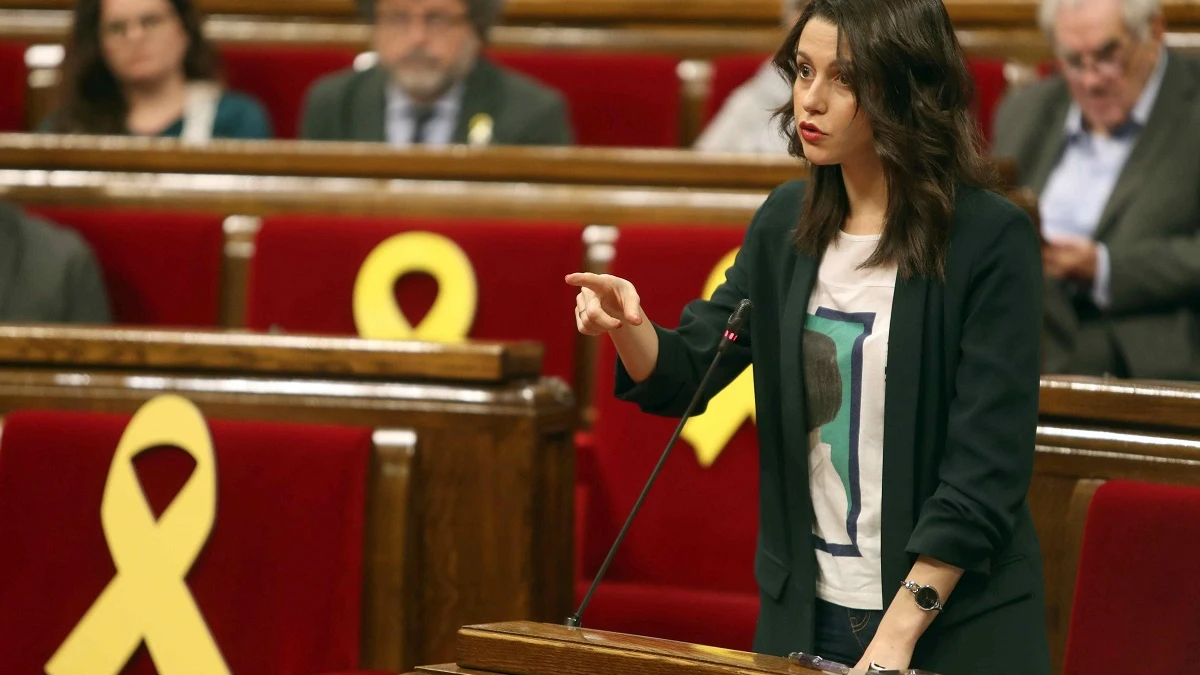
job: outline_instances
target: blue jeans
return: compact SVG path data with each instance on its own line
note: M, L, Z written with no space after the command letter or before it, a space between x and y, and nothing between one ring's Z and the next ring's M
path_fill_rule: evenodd
M883 610L862 610L848 608L817 599L815 607L815 632L814 653L824 659L837 662L852 668L861 659L879 627L883 614Z

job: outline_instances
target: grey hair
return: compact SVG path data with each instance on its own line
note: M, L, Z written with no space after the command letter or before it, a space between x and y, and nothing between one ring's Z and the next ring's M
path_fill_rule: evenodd
M467 9L467 19L481 39L486 42L491 28L499 21L505 5L505 0L461 0ZM375 8L377 0L357 0L359 11L362 17L369 22L373 22L375 17Z
M1120 0L1124 22L1128 30L1140 41L1144 41L1150 37L1153 20L1162 15L1159 0ZM1061 8L1081 5L1090 0L1042 0L1039 8L1038 19L1039 26L1047 37L1053 38L1055 21Z

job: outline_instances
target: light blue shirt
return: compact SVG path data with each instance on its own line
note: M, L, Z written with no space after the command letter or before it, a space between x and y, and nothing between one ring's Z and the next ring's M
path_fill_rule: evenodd
M390 82L387 88L386 127L387 142L393 147L406 147L412 145L415 126L417 108L410 97L398 86ZM464 87L461 81L454 85L433 104L433 117L426 123L424 135L424 145L433 146L449 145L452 141L461 106Z
M1081 109L1074 102L1069 109L1065 123L1066 148L1058 164L1051 174L1039 200L1039 210L1043 228L1048 236L1076 236L1094 238L1102 215L1126 162L1146 124L1163 82L1168 55L1164 47L1159 55L1155 69L1131 112L1130 120L1107 136L1090 132L1084 128ZM1102 310L1109 306L1111 272L1109 252L1105 244L1097 243L1096 273L1091 292L1092 301Z

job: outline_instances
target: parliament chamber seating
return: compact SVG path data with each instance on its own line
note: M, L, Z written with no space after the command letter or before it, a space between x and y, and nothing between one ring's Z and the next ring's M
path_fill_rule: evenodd
M1114 664L1126 664L1133 672L1164 673L1189 671L1200 648L1200 577L1196 572L1196 562L1200 557L1200 487L1156 484L1126 481L1111 481L1099 486L1090 503L1084 533L1063 675L1088 675L1104 671Z
M692 431L685 431L585 615L584 626L749 651L758 613L758 593L753 574L757 512L757 447L752 419L733 421L736 430L712 460L713 447L703 451L692 445ZM577 545L582 549L581 574L576 583L577 600L581 599L642 488L678 420L642 414L635 405L618 401L611 396L616 353L606 339L599 348L595 390L596 419L593 432L579 449L577 487ZM654 321L674 327L685 304L704 292L718 264L741 245L743 228L700 228L685 225L623 228L609 272L632 281L646 299ZM706 431L699 434L711 440L721 434ZM734 412L736 405L713 405Z
M552 51L526 52L493 50L490 55L498 62L528 75L559 90L566 98L578 146L675 147L680 145L681 84L677 71L679 59L660 55Z
M450 239L466 257L477 285L477 306L466 335L441 336L437 339L534 340L545 345L544 372L572 383L575 379L576 330L569 311L575 293L562 279L583 266L582 224L412 218L369 219L329 216L277 216L265 218L257 237L250 272L247 324L251 329L341 335L359 334L354 307L357 280L367 258L386 239L408 233L431 233ZM399 268L388 272L395 285L395 305L419 332L423 317L430 317L437 294L448 291L449 280L440 285L429 272L400 275ZM415 259L433 260L437 243L406 244Z
M358 668L361 631L366 484L373 444L372 429L209 419L213 465L199 442L176 426L148 437L161 442L120 463L113 460L130 416L56 411L22 410L6 414L0 448L0 584L0 672L39 673L79 623L79 637L125 642L116 636L146 630L160 658L168 648L166 614L138 616L111 612L82 618L115 578L124 583L147 563L178 579L185 574L188 587L223 659L232 672L307 675ZM117 498L135 501L120 521L128 537L101 525L102 501L115 515ZM136 675L156 672L144 644L120 673ZM178 598L157 587L151 593L160 596L163 612L177 611ZM109 477L111 471L134 471L137 483L117 484ZM209 470L215 473L215 500L207 498L202 485ZM150 536L157 544L129 538L138 526L155 530ZM196 553L154 560L157 548ZM206 512L215 516L210 535L198 524ZM134 490L117 494L119 484Z
M455 631L465 623L520 619L559 621L570 611L574 453L570 445L572 403L569 390L555 380L539 378L541 347L532 343L448 345L215 332L0 325L0 413L6 414L0 446L0 544L7 553L1 564L0 667L5 673L43 672L27 665L42 664L112 574L97 516L106 471L123 421L75 414L78 410L130 414L163 393L186 397L210 419L218 464L217 527L187 578L234 672L316 674L359 669L400 672L419 663L452 658ZM152 507L165 505L186 474L186 457L154 450L135 463ZM156 443L184 443L167 435ZM46 614L30 622L25 612Z
M37 205L29 208L31 212L77 231L91 246L102 271L115 323L146 326L213 327L219 326L224 248L223 220L222 216L188 211L69 207Z
M297 137L306 94L310 86L323 76L351 66L359 51L346 47L234 44L220 44L220 54L227 83L230 88L251 94L261 101L269 112L276 138L289 139Z

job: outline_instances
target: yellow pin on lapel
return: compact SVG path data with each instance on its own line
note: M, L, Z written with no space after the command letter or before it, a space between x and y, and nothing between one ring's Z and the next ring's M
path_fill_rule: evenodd
M143 640L160 675L229 675L229 670L185 581L189 570L210 535L216 514L216 467L211 438L202 414L191 402L172 394L154 398L139 409L125 430L114 454L101 503L101 522L117 573L44 667L48 675L118 675ZM163 445L179 447L197 462L189 479L157 521L144 497L132 461L140 451Z
M356 327L361 337L372 339L420 340L453 343L465 341L475 317L478 298L477 281L469 258L455 242L444 236L429 232L409 232L392 236L380 244L367 256L356 278L353 299L353 311ZM438 294L426 317L414 328L395 302L394 283L406 273L424 272L434 277L438 285Z
M469 120L467 139L469 145L478 146L489 145L492 141L494 129L494 121L492 117L485 113L478 113Z
M756 421L756 410L753 383L753 366L744 371L722 391L712 398L705 413L691 418L684 427L681 436L692 445L701 466L707 468L713 464L738 430L747 419ZM713 269L706 284L703 297L710 298L724 280L726 271L733 263L739 250L735 249L722 258Z

